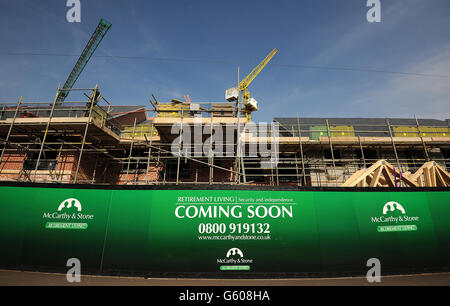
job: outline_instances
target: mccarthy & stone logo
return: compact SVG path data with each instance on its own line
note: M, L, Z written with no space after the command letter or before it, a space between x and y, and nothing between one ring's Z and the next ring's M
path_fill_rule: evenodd
M71 199L64 200L60 205L59 204L58 211L62 211L65 207L66 208L76 207L78 211L82 212L82 207L80 202L78 200L74 198L69 198Z
M382 215L378 216L371 216L371 222L377 224L384 224L378 226L377 229L378 232L396 232L417 231L417 224L419 221L419 216L414 216L408 215L406 209L400 203L393 201L385 203L382 209Z
M406 212L402 205L396 202L392 201L387 203L386 203L383 208L383 215L385 215L389 212L387 211L393 212L396 210L400 211L403 214L407 213Z
M73 229L84 230L88 228L88 223L86 222L94 219L94 215L90 214L82 213L82 205L80 201L74 198L70 198L64 200L58 205L57 210L43 213L43 219L50 222L45 222L45 228L50 229Z
M253 259L249 259L244 257L244 253L238 248L233 248L229 249L226 253L226 254L225 258L218 258L216 263L220 264L220 265L219 269L223 271L230 271L235 270L233 271L239 270L241 271L250 270L250 264L254 263L253 262Z
M233 248L231 249L227 252L227 253L226 257L229 258L235 255L239 255L242 259L244 256L241 250L237 248Z

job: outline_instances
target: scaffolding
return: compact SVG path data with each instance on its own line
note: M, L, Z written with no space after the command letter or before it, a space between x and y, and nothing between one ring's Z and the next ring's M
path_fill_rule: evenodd
M14 166L13 174L17 173L15 180L35 182L39 181L73 183L86 183L93 180L80 180L79 175L82 157L90 154L110 156L106 149L98 145L95 139L102 140L104 144L112 143L119 138L118 132L120 128L110 120L109 111L111 104L98 92L98 85L93 88L71 89L71 91L81 91L88 99L84 101L66 101L62 103L57 102L60 94L68 89L58 87L54 102L24 102L21 96L18 102L1 103L0 108L1 115L0 126L1 160L0 174L9 173L4 170L14 162L9 160L11 155L23 155L23 159L16 162L23 162L23 165ZM62 154L71 153L72 161L62 161L62 166L56 169L55 161L60 159ZM74 167L73 171L65 171L66 163ZM90 91L90 95L84 93ZM48 158L49 154L54 158Z
M100 94L99 88L70 89L84 96L84 100L57 102L61 92L67 92L66 88L58 88L53 102L27 102L21 97L18 101L0 104L0 180L8 181L88 184L126 184L131 185L188 184L269 185L318 186L344 186L359 174L365 177L357 182L362 186L378 186L391 185L395 187L420 186L450 187L450 180L446 176L450 168L450 122L440 121L438 125L416 118L410 119L358 120L345 124L333 118L318 118L314 120L298 116L273 121L278 124L276 134L272 123L265 129L266 133L248 128L249 123L239 107L239 103L213 102L193 103L176 100L164 103L158 101L154 95L150 101L151 107L117 113L113 111L114 106ZM276 141L276 152L278 162L272 167L266 167L260 154L245 154L268 139ZM371 168L382 160L393 167ZM409 184L408 177L418 180L425 175L424 182ZM218 153L218 144L212 140L215 135L221 141L222 151ZM387 169L388 179L379 178L383 169ZM431 172L436 174L437 180L427 175ZM375 169L373 173L367 173L367 169ZM145 113L144 120L137 115Z

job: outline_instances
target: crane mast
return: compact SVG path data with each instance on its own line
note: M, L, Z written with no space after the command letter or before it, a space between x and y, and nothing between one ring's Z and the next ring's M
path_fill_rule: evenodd
M63 103L75 83L97 48L100 43L111 26L111 24L102 18L84 49L78 60L72 70L62 89L60 91L57 100L57 104Z

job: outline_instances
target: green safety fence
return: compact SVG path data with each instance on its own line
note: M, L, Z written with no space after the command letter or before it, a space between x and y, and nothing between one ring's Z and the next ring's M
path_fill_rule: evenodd
M0 186L0 265L4 267L40 267L45 270L65 268L68 258L79 258L83 270L93 273L215 273L219 274L274 273L337 273L367 271L366 263L369 258L378 258L384 271L427 269L450 267L450 193L446 191L339 191L211 190L112 189Z

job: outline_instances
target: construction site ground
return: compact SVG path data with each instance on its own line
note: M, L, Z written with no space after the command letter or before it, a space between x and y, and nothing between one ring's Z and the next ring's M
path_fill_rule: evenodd
M0 270L0 286L110 286L450 286L450 272L440 273L431 273L404 275L381 276L381 283L369 283L365 277L318 278L276 279L205 279L183 278L146 278L81 275L81 283L69 283L66 279L66 274L33 272L12 270Z

